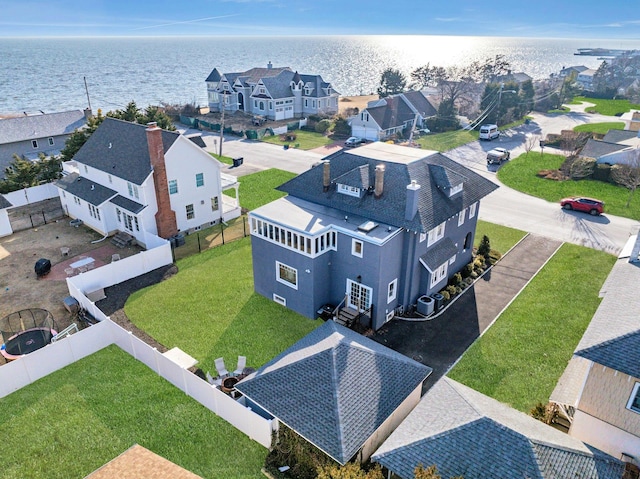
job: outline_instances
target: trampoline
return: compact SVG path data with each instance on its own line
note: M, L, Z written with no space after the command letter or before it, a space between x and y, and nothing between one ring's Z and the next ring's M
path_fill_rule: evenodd
M43 309L27 309L12 313L0 320L0 332L4 344L0 348L0 354L9 361L13 360L37 350L49 344L54 336L57 334L56 330L57 326L50 312Z

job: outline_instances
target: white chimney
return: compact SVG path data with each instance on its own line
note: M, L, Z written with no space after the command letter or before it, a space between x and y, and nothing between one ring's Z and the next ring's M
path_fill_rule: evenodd
M421 186L414 180L412 180L411 184L407 185L406 190L406 197L405 220L412 220L415 216L418 210L419 198L419 193Z

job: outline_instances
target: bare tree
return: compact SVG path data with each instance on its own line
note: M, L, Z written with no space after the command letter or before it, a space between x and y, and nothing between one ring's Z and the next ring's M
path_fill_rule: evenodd
M636 148L635 150L628 152L627 161L626 163L619 163L613 166L611 170L611 177L614 182L629 189L629 196L625 207L629 207L635 190L640 186L640 149Z
M527 155L532 151L535 146L539 145L540 139L540 135L528 135L525 142L524 147Z

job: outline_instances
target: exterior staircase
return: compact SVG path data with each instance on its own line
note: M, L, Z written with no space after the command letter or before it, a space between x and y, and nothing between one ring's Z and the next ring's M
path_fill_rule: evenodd
M357 310L349 307L344 307L339 309L338 315L335 317L335 321L340 324L349 328L351 327L360 314Z
M123 248L133 243L134 237L126 232L119 231L119 232L115 234L110 242L119 248Z

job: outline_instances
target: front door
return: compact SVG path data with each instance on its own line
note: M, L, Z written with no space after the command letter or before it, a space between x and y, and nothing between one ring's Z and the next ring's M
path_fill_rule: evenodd
M372 296L372 288L349 279L347 279L347 289L346 293L348 297L347 306L361 312L363 312L371 306Z

